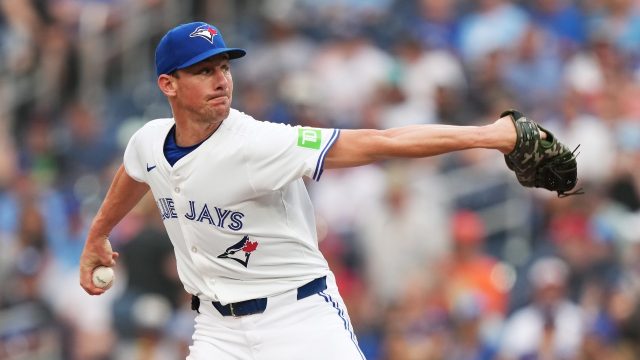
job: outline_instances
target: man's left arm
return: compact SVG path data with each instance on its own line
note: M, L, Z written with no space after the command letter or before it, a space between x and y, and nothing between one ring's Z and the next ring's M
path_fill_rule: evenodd
M460 126L433 124L409 126L384 130L363 129L357 130L341 130L340 136L328 152L324 164L324 168L339 168L365 165L381 160L393 158L422 158L462 150L476 148L496 149L506 154L513 150L516 140L516 132L514 124L509 117L505 116L486 126Z

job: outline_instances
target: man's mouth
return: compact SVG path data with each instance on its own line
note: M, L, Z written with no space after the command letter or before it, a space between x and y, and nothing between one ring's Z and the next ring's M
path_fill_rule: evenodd
M216 96L213 96L207 99L208 102L219 103L223 102L227 102L229 99L230 98L226 95L220 95Z

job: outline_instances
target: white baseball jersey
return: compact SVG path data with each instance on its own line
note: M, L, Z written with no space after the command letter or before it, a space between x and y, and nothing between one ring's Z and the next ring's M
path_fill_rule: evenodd
M275 295L298 287L329 272L327 263L318 248L314 212L302 177L307 176L319 181L326 153L339 135L339 130L298 127L259 121L232 108L229 116L210 137L198 147L171 166L163 154L165 138L175 123L173 118L150 121L131 137L124 156L124 166L128 175L134 179L149 185L162 216L166 229L175 249L178 272L186 291L205 300L215 300L224 304Z

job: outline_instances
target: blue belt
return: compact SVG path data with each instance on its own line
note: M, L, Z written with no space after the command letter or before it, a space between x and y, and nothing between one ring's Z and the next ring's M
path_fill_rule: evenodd
M259 298L223 305L221 303L214 301L212 303L215 308L224 316L243 316L262 313L266 310L267 302L267 298ZM326 281L326 275L301 286L297 290L297 300L299 300L320 292L327 288ZM192 309L197 311L199 307L199 299L192 295Z

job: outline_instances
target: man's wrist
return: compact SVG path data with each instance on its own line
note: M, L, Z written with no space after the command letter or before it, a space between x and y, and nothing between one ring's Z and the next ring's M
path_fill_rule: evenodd
M491 138L490 142L495 146L491 147L505 154L509 154L514 149L516 141L516 130L512 120L509 116L501 118L492 124L488 126Z
M91 229L88 234L87 237L87 242L89 242L93 244L101 245L106 241L108 241L109 233L110 232L102 231L99 229Z

